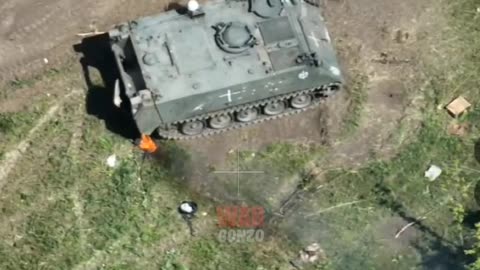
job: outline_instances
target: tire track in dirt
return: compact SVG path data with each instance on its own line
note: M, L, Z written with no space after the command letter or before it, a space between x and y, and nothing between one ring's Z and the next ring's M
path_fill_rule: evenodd
M5 237L6 241L11 245L23 237L24 232L16 225L20 224L24 224L33 213L47 209L60 200L68 198L73 204L72 213L76 215L78 224L80 229L80 240L84 241L85 237L84 233L86 226L83 217L83 202L78 198L78 194L73 193L74 188L62 191L50 193L35 197L34 203L21 209L23 211L17 211L11 215L4 215L3 219L0 219L0 231L4 236L8 235L11 237ZM24 181L36 177L43 180L46 175L43 171L36 172L35 170L29 172L29 164L35 160L37 168L42 168L42 161L37 158L47 158L47 156L37 156L36 160L30 156L32 151L39 152L43 152L39 148L43 148L38 144L51 144L50 147L44 149L43 151L50 151L54 145L41 134L45 131L45 124L33 137L35 150L27 150L25 155L21 157L21 162L18 162L16 167L12 170L7 179L14 179L14 183L10 181L3 188L3 193L28 193L29 188L25 189ZM82 130L78 131L83 125L84 115L83 104L78 104L74 102L78 98L74 97L72 101L71 95L65 96L65 102L59 105L58 109L54 116L49 120L49 124L58 119L58 115L65 118L65 112L68 106L75 106L74 104L81 105L65 120L72 119L68 130L72 130L70 142L65 150L68 154L73 155L78 154L81 144ZM2 196L2 203L9 203ZM43 140L38 141L39 137L43 137ZM75 122L76 119L81 120Z
M68 156L69 156L74 160L77 158L79 150L80 150L81 138L83 134L84 120L84 111L83 106L85 105L81 103L80 102L78 106L79 108L76 117L80 118L79 119L77 123L75 124L74 128L67 152Z
M68 41L73 39L75 36L74 28L78 28L83 24L88 25L92 18L98 17L98 14L103 13L107 10L112 9L103 2L97 4L92 1L78 1L66 0L58 2L47 0L36 4L39 6L38 10L30 11L28 6L24 7L17 5L17 12L20 14L27 14L32 15L16 21L14 26L18 30L10 34L7 41L2 43L10 44L10 50L4 50L4 54L1 58L3 63L0 63L0 73L5 81L8 78L12 78L14 74L22 74L22 71L41 69L44 65L43 58L48 58L60 59L70 52L70 45ZM61 49L62 53L58 54L49 54L49 50L55 50L55 48L64 43L67 43ZM85 17L80 15L85 13Z
M68 156L72 159L72 164L76 164L82 141L81 140L83 134L84 120L84 115L83 104L79 103L77 114L75 118L79 118L73 129L72 135L67 152ZM79 237L81 245L85 245L87 241L84 231L88 223L84 218L84 205L79 192L78 182L75 183L70 194L70 197L74 205L73 212L77 220L76 222L80 232Z
M15 147L11 150L5 154L3 159L0 163L0 190L2 190L3 186L6 182L5 180L22 156L26 151L28 149L33 138L37 133L46 123L53 118L62 105L63 101L76 94L78 94L82 91L75 90L64 96L63 100L52 106L48 110L37 122L34 127L30 130L24 140L23 140Z

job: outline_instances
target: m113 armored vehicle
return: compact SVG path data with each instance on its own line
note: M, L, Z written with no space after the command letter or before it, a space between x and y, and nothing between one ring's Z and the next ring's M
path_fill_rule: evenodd
M133 117L141 133L150 134L156 131L164 138L181 139L209 135L303 111L319 103L325 98L340 89L343 80L329 33L315 3L298 0L227 0L209 1L203 6L191 0L184 11L169 11L156 16L146 17L119 25L109 32L111 46L120 74L119 81L123 87L116 87L115 98L126 97L130 103Z

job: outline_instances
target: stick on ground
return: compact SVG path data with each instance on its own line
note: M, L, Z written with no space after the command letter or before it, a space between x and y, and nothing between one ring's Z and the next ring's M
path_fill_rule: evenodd
M366 200L359 200L355 201L344 203L339 204L328 208L317 211L316 213L305 215L305 217L309 217L320 214L326 212L330 211L337 208L348 206L359 203L364 201Z

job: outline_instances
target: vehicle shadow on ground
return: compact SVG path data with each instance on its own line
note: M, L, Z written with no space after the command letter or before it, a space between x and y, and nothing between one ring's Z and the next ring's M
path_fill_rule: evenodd
M165 10L165 11L169 11L174 10L180 15L184 15L187 14L188 10L186 6L180 4L175 2L171 2L173 3L169 3Z
M122 102L121 108L116 107L113 102L113 98L116 78L119 78L119 72L115 65L114 57L109 47L109 41L108 34L102 34L83 39L81 43L74 45L74 50L82 55L80 61L88 91L86 99L86 112L104 121L107 129L112 132L130 140L135 140L141 136L130 113L130 108L128 102ZM94 74L95 69L99 72L99 76ZM121 100L126 100L123 95Z
M480 163L480 139L477 139L474 145L474 154L473 152L475 160Z
M467 268L465 266L472 262L470 257L464 253L465 247L449 241L435 231L424 223L421 217L414 217L409 214L406 208L400 201L396 200L390 188L381 183L376 185L376 192L379 196L379 204L390 209L394 213L403 219L407 223L413 223L416 228L423 234L422 240L417 242L411 243L414 248L422 255L422 265L425 269L448 270L462 270ZM430 210L434 211L435 209Z

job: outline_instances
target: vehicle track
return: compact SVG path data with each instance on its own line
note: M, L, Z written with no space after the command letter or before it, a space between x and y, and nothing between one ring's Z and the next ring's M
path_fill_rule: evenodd
M324 90L329 89L331 85L336 85L337 91L340 85L334 84L329 85L323 85L319 87L283 95L273 98L244 105L240 105L223 111L202 115L198 117L175 123L179 127L168 130L158 129L158 134L165 139L179 140L192 139L201 137L205 137L248 126L276 119L306 111L307 110L312 109L321 104L327 97L322 95ZM199 120L207 122L208 119L225 113L231 115L232 120L234 118L234 114L242 110L252 108L257 108L260 112L266 104L277 102L288 103L289 99L300 95L307 95L311 96L312 100L311 104L307 107L294 109L290 106L286 106L285 110L281 113L274 115L268 115L260 113L256 119L252 121L246 122L233 121L230 126L220 129L207 128L208 124L205 124L206 128L200 133L195 135L185 135L179 131L181 123L189 122Z

